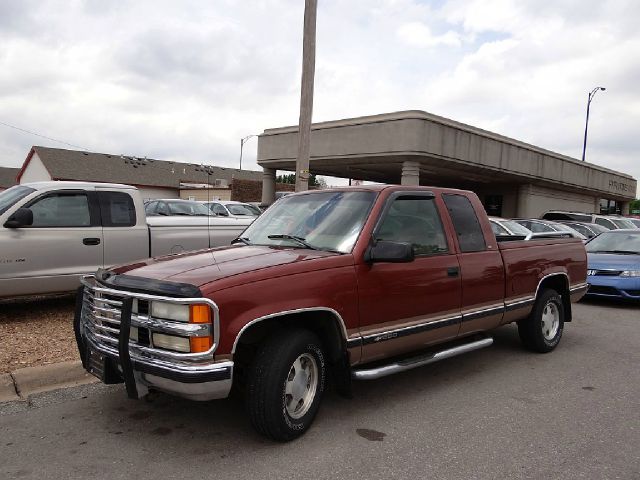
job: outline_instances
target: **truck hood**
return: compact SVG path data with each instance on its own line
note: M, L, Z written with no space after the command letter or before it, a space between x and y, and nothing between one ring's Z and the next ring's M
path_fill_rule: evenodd
M114 267L108 270L113 273L145 278L190 284L199 287L210 282L233 276L279 266L294 264L315 259L340 256L332 252L318 251L285 247L253 246L238 245L185 253L149 259L142 262Z

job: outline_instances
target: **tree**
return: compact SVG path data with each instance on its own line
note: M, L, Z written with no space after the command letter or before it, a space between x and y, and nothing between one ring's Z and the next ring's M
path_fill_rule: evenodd
M295 174L286 174L284 175L280 175L276 176L276 183L292 184L295 185ZM309 186L319 187L326 188L326 182L321 179L319 180L315 174L310 174L309 179Z
M630 202L630 212L640 210L640 199L633 200L635 201Z

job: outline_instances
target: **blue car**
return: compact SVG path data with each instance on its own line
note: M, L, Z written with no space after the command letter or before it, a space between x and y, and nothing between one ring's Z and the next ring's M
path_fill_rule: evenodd
M605 297L640 301L640 230L632 230L613 230L602 233L585 244L588 256L588 264L587 281L589 285L587 296L594 297Z

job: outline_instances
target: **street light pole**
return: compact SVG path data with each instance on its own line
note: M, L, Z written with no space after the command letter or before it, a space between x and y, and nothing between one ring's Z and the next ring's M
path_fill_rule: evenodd
M586 116L585 130L584 137L582 157L582 161L585 161L586 146L587 140L588 125L589 117L590 104L592 100L595 95L599 90L604 91L606 90L606 87L596 87L588 93L588 98Z
M242 163L243 151L243 147L246 142L253 137L258 136L253 134L242 138L241 139L240 157L239 162L239 169L242 170Z
M313 101L315 66L316 30L317 0L305 0L303 40L303 59L301 85L301 93L298 138L298 149L296 163L295 188L296 192L308 190L309 178L310 142Z

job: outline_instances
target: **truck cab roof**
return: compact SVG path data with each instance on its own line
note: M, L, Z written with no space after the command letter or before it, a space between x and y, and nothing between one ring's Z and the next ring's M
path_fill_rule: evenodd
M41 182L33 182L20 184L23 186L29 187L38 190L48 190L54 188L62 188L85 189L105 188L128 189L137 190L137 188L131 185L112 183L91 182L71 181L45 181Z

